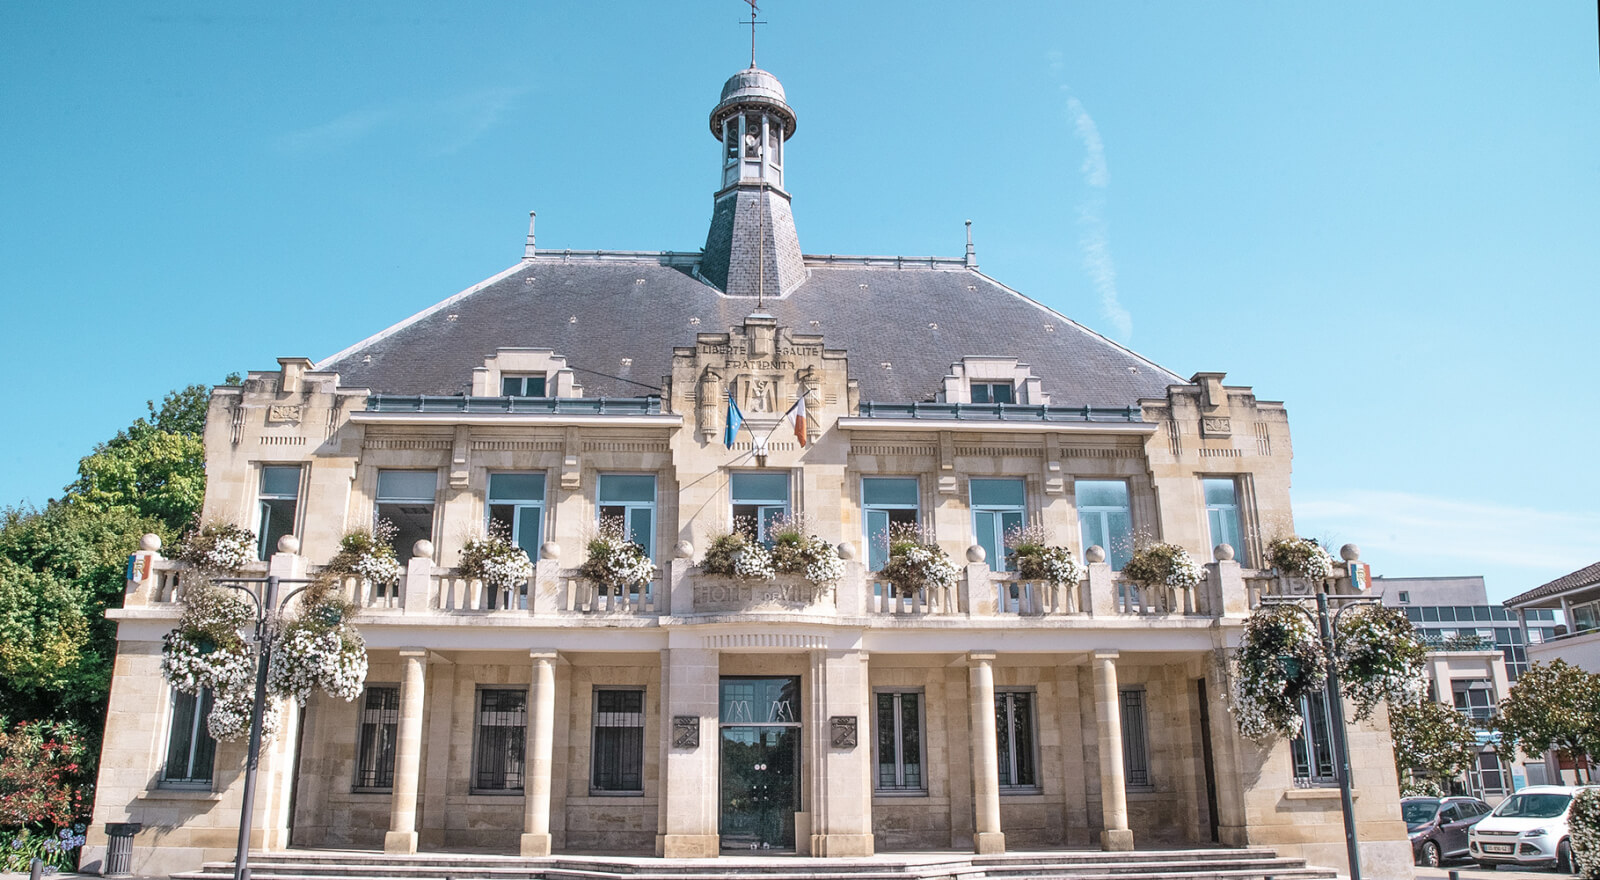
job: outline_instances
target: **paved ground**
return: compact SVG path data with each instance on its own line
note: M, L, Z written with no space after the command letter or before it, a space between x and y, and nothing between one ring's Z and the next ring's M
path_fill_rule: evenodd
M1551 869L1531 869L1515 870L1509 867L1494 869L1481 868L1469 860L1453 860L1438 868L1417 867L1416 872L1417 880L1448 880L1448 876L1451 871L1458 872L1460 880L1520 880L1570 880L1571 875L1559 874Z

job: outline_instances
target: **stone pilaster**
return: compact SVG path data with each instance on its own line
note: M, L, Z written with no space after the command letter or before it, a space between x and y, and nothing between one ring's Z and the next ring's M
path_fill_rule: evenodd
M871 695L868 680L868 654L857 651L813 651L811 657L812 719L814 770L810 808L811 816L810 855L818 857L862 857L874 853L871 808L872 784L871 742ZM838 718L840 729L835 729L834 720Z
M521 855L526 858L548 856L552 850L552 839L550 831L552 779L554 748L555 682L555 665L558 654L550 651L532 651L530 655L532 662L532 680L524 775L525 825L521 840Z
M715 650L673 648L662 651L663 680L662 723L666 741L656 854L669 858L715 857L719 854L718 721L719 656Z
M403 668L400 692L400 713L398 717L390 829L385 835L384 848L387 853L408 854L417 852L418 835L416 830L425 696L425 675L427 652L421 648L401 649L400 655Z
M975 822L974 847L978 854L1004 853L1006 847L1000 821L998 748L995 718L994 653L972 653L968 655L969 671L969 702Z
M1095 691L1094 695L1099 743L1099 755L1103 829L1101 837L1102 849L1108 851L1132 851L1133 837L1128 827L1128 817L1122 735L1120 719L1120 697L1116 665L1118 651L1096 651L1093 655Z

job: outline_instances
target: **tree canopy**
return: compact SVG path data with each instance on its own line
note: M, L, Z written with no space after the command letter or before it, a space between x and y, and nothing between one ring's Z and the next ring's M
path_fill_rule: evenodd
M1508 752L1519 749L1534 759L1553 749L1576 763L1579 782L1585 781L1580 757L1600 755L1600 674L1589 673L1558 658L1547 664L1535 662L1521 675L1501 703L1494 723Z
M1425 697L1414 702L1390 705L1390 720L1397 774L1403 781L1409 771L1443 786L1474 763L1479 750L1475 733L1461 712Z

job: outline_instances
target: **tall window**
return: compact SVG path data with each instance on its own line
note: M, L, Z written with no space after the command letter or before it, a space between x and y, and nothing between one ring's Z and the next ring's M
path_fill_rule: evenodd
M734 472L730 475L733 527L745 533L749 538L764 542L770 541L769 530L774 521L789 513L789 474L785 472Z
M355 787L364 790L392 790L395 764L395 750L399 712L399 688L392 686L369 686L366 689L360 717Z
M1120 570L1132 556L1132 526L1127 482L1119 480L1079 480L1074 484L1084 550L1093 545L1100 545L1106 552L1108 561L1114 570Z
M1310 786L1336 783L1332 744L1332 731L1326 691L1301 697L1301 711L1304 722L1301 733L1292 740L1291 746L1296 784Z
M921 705L922 695L918 692L881 692L876 694L876 739L877 787L880 791L925 792L927 787L923 770Z
M970 503L972 511L975 542L985 549L991 570L1012 570L1006 559L1005 541L1007 534L1021 528L1024 518L1024 481L1020 479L975 479L970 480Z
M212 781L215 742L206 723L212 707L212 695L209 688L203 688L199 696L174 690L172 694L173 706L167 748L167 756L162 776L163 784L173 786L194 786L209 785Z
M258 496L259 507L258 546L258 557L264 561L276 551L278 540L285 535L294 534L301 472L301 466L262 466Z
M1490 720L1494 714L1495 706L1494 692L1491 682L1485 679L1464 680L1456 679L1451 681L1453 705L1478 729L1487 729Z
M379 470L375 515L377 519L391 521L397 530L393 546L402 562L411 556L412 548L418 540L432 540L432 534L438 475L436 470Z
M1225 543L1243 555L1241 522L1236 481L1232 478L1203 478L1202 483L1212 547Z
M1010 404L1015 402L1012 383L1007 382L972 382L970 386L970 395L972 403L987 403Z
M1125 688L1120 691L1120 710L1125 777L1126 785L1137 787L1147 787L1151 785L1149 761L1145 691L1141 688Z
M864 520L868 567L872 571L879 571L888 562L889 534L892 526L898 524L915 525L918 521L918 485L916 477L864 477L862 481Z
M537 374L513 375L502 375L501 384L501 396L510 397L547 397L546 375L542 373Z
M638 793L643 791L644 713L644 691L640 689L597 689L594 693L591 790L597 793Z
M1036 787L1033 703L1031 691L1001 691L995 697L999 774L999 783L1002 788L1029 788Z
M525 690L483 689L478 692L478 707L475 744L473 789L484 792L521 791L524 783L525 735L527 720L526 704L527 694Z
M630 539L644 547L648 556L654 557L656 478L652 475L605 474L599 477L598 510L601 519L617 518L623 521Z
M542 541L542 528L545 494L545 474L497 473L489 475L487 514L489 524L499 526L534 560L539 559L539 548Z

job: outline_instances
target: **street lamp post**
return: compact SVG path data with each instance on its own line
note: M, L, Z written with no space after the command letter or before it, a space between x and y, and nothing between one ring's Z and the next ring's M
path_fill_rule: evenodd
M268 624L273 613L280 612L315 579L304 578L282 578L274 575L263 578L225 578L214 581L217 586L235 590L247 596L255 606L255 641L257 646L255 690L251 715L251 723L234 873L235 880L250 880L248 857L253 818L253 806L263 734L263 723L267 694L268 669L274 633ZM301 584L279 600L278 591L282 584Z
M1300 597L1262 597L1262 604L1293 608L1312 620L1318 627L1327 666L1326 694L1331 718L1332 740L1346 841L1350 880L1361 880L1360 860L1354 813L1348 740L1337 666L1337 653L1334 638L1339 617L1348 609L1360 605L1378 604L1380 600L1369 596L1329 596L1324 585L1318 588L1315 595L1316 611L1315 615L1301 603ZM1330 602L1339 602L1342 606L1330 614Z

